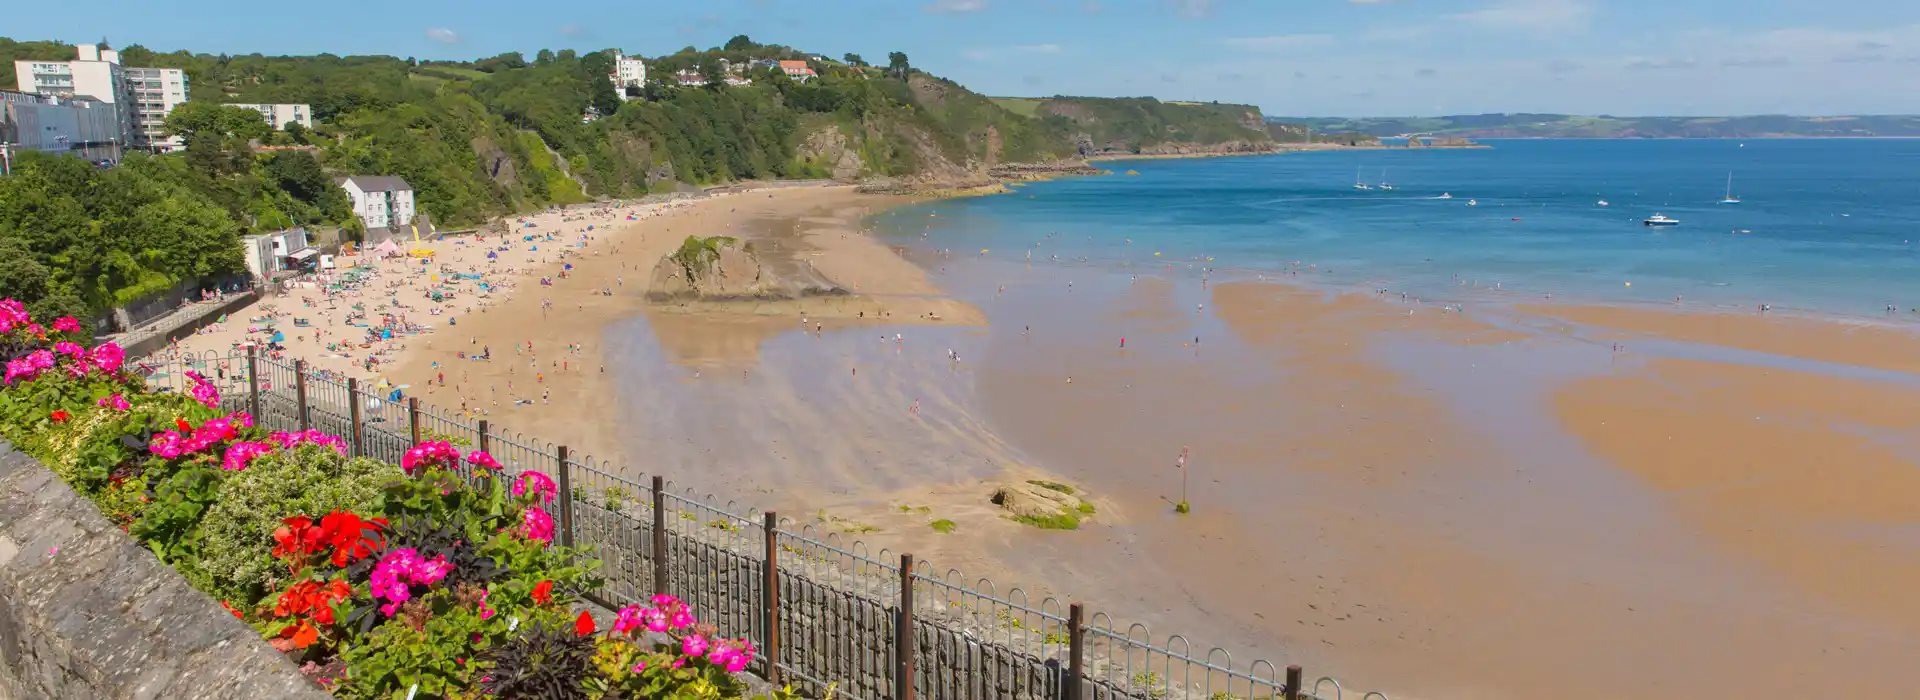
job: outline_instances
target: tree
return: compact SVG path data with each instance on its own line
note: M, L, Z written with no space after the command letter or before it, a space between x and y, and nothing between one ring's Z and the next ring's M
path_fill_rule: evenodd
M708 57L700 62L698 69L699 73L708 87L717 89L726 87L726 73L721 67L718 58Z
M857 67L863 67L867 65L865 61L858 54L852 53L846 53L843 57L843 61L849 65Z
M551 63L555 60L555 55L553 51L549 49L542 49L536 54L535 65L545 66Z
M759 47L748 36L744 35L737 35L728 40L723 47L725 51L734 52L747 51Z
M335 189L312 154L305 151L292 150L275 152L265 160L264 169L274 184L299 201L317 205L322 202L327 194Z
M907 53L895 51L888 54L889 65L888 72L895 77L903 80L908 79L911 69Z
M225 146L229 140L238 139L242 145L247 140L264 138L272 129L257 111L209 102L191 100L175 107L166 117L165 128L168 134L182 136L190 147L197 141L206 140Z

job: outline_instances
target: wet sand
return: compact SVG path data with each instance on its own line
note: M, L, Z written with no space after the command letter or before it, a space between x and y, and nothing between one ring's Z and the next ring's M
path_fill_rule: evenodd
M1920 364L1905 331L1808 319L1677 313L1627 307L1476 305L1470 314L1378 294L1249 280L1204 282L1196 271L1168 266L1157 274L940 254L934 239L911 251L919 266L860 231L863 216L901 201L826 189L739 195L629 227L592 244L570 278L549 289L527 283L501 304L414 344L396 375L418 383L475 338L496 357L462 381L467 397L513 376L511 344L534 340L547 364L570 342L586 348L543 382L555 403L492 411L494 423L621 460L624 476L664 473L679 487L778 510L818 532L900 550L1031 595L1082 601L1117 622L1232 650L1237 661L1263 657L1400 698L1754 698L1804 686L1842 697L1897 697L1906 692L1906 660L1920 653L1920 609L1904 594L1920 583ZM831 304L652 306L638 298L647 268L688 233L757 236L857 292ZM1078 532L1043 531L1012 523L984 501L994 483L1055 479L1088 490L1100 513ZM448 388L428 400L451 409L463 394ZM933 532L932 519L956 521L952 535ZM1194 513L1171 512L1184 496Z

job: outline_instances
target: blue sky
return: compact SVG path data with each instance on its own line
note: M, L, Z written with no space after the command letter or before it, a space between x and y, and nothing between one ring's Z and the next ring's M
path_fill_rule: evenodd
M835 56L851 51L881 61L889 50L905 50L916 66L994 95L1078 94L1244 102L1281 115L1411 115L1527 111L1626 115L1920 113L1920 0L686 0L573 0L553 3L518 0L338 0L322 3L197 0L162 10L149 0L95 0L84 13L59 3L15 3L1 32L18 39L55 38L227 53L378 53L426 58L476 58L510 50L619 48L642 55L664 54L688 45L714 46L737 33Z

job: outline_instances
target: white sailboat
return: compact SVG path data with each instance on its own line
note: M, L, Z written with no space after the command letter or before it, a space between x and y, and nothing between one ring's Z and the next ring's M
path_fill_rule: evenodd
M1738 204L1742 201L1735 197L1731 190L1732 173L1730 171L1727 180L1727 186L1725 198L1718 203L1722 204Z
M1391 191L1396 188L1388 183L1386 176L1387 171L1383 168L1381 181L1377 188L1384 191Z
M1354 189L1359 190L1371 190L1372 188L1363 181L1362 172L1361 168L1357 166L1356 169L1356 180L1353 186Z

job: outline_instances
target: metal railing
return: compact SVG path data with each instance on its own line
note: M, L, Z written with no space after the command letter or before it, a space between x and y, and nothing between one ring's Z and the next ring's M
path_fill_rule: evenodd
M489 452L512 474L535 469L552 475L560 488L555 537L600 559L605 584L585 597L609 609L637 603L658 592L681 597L724 635L749 637L762 652L754 670L776 684L786 683L813 697L828 691L847 698L1063 700L1217 700L1267 698L1341 700L1339 682L1323 676L1308 690L1301 666L1238 661L1225 649L1199 647L1177 634L1157 642L1149 629L1046 596L1036 602L1021 588L1007 589L895 553L754 508L675 488L664 476L624 472L562 447L408 400L391 402L353 380L249 352L173 356L134 363L154 391L184 391L186 370L198 371L219 386L228 409L249 411L266 430L318 429L347 439L351 454L397 463L413 444L438 438ZM1378 691L1361 697L1388 699Z

